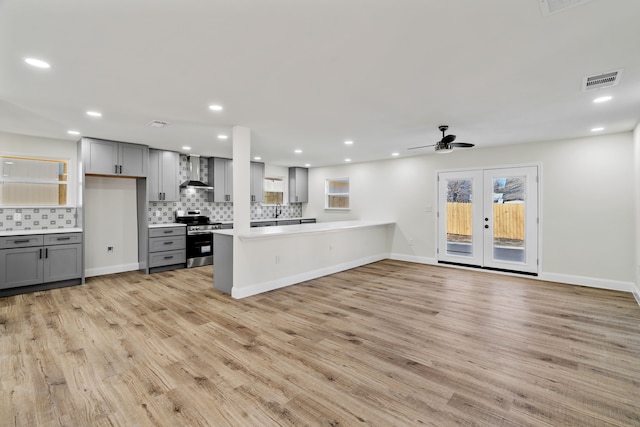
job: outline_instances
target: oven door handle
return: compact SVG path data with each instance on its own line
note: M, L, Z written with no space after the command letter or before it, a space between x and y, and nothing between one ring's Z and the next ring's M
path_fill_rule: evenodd
M196 231L188 232L188 235L192 236L195 235L200 235L213 234L213 230L206 230L204 231Z

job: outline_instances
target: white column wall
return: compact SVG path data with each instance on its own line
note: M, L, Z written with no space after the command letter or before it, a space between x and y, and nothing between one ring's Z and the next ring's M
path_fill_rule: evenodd
M635 177L634 181L635 185L634 197L635 201L635 261L634 267L635 269L634 292L635 297L640 305L640 122L635 128L633 133L634 149L634 163Z
M629 133L616 134L565 140L487 148L461 149L449 154L429 154L424 156L392 159L385 161L310 169L310 199L304 212L304 216L315 216L321 221L344 219L388 219L397 222L392 248L393 257L428 263L436 261L436 177L438 171L532 164L541 165L541 261L541 277L546 279L616 289L630 290L635 278L635 211L633 144L633 135ZM351 210L344 213L324 210L324 182L326 178L350 177Z

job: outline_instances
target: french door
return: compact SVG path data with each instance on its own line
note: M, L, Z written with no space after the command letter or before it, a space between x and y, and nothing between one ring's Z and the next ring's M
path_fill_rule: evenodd
M536 166L523 167L487 169L438 173L438 261L495 269L537 274L538 270L538 174Z

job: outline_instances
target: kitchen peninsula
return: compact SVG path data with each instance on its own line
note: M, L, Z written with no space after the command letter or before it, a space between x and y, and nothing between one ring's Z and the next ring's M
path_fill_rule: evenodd
M353 221L328 222L260 228L251 228L247 232L234 235L234 230L215 230L214 235L214 273L213 284L214 288L229 294L235 298L242 298L280 288L388 258L392 240L394 221ZM234 241L242 246L241 256L234 259L233 252Z

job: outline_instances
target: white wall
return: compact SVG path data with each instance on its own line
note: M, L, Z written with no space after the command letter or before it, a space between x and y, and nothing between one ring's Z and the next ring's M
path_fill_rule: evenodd
M393 219L397 223L392 252L402 258L423 262L436 262L436 171L530 164L541 164L541 277L550 280L628 290L635 279L635 246L633 137L631 133L616 134L567 140L455 151L450 154L434 154L376 162L310 169L310 199L303 213L323 221L347 219ZM324 179L346 177L351 181L351 210L347 212L324 211Z
M64 160L68 160L68 181L67 202L68 206L75 206L77 202L78 185L77 164L77 142L64 140L22 135L0 132L0 154L11 155L40 157Z
M131 179L87 176L85 186L85 269L87 277L92 276L134 270L138 269L138 240L136 192L136 179ZM108 253L107 247L114 247L113 253Z

